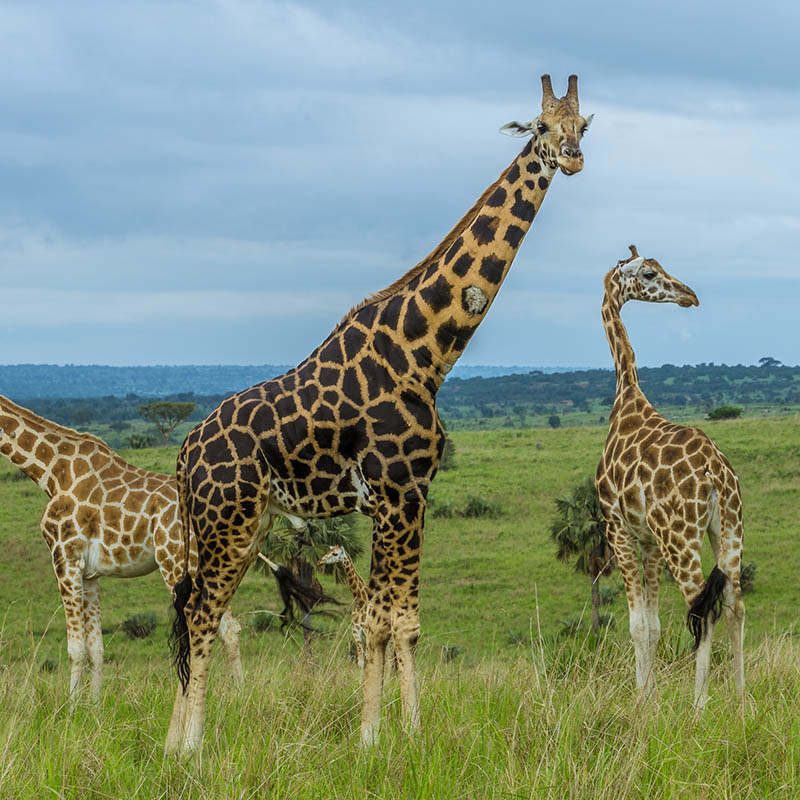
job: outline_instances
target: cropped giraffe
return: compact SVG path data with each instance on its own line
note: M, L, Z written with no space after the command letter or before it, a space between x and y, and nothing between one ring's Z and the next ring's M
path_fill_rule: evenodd
M355 649L357 663L363 679L365 662L366 640L366 621L369 598L368 585L358 573L349 554L342 545L335 545L324 555L318 560L318 566L341 564L343 572L354 601L351 617L351 634Z
M126 463L99 438L54 424L0 395L0 452L39 486L51 498L41 518L41 528L51 554L65 612L71 674L70 693L74 700L80 692L85 664L88 659L91 672L91 696L98 697L101 689L103 650L100 615L99 577L138 577L158 568L170 591L176 585L184 568L184 542L178 516L178 495L174 477L149 472ZM237 683L243 681L239 650L239 624L226 608L219 629ZM194 551L189 555L193 564L197 558Z
M504 125L505 132L532 137L520 153L433 252L393 284L356 305L311 356L287 373L228 398L188 435L177 461L182 518L188 535L196 536L200 564L179 587L176 612L189 625L178 666L191 674L184 695L179 697L172 717L185 720L183 742L168 736L167 750L195 751L201 744L210 646L222 611L260 547L260 518L282 513L302 528L305 519L327 517L358 511L374 519L363 689L362 742L377 741L386 641L394 637L403 712L411 729L420 723L415 654L419 634L418 595L424 513L428 490L441 458L444 436L435 405L437 391L489 309L558 169L571 176L583 168L580 140L590 121L579 115L576 76L570 76L566 97L556 99L548 76L543 76L542 113L534 122Z
M684 307L699 305L695 292L668 274L655 259L645 259L631 246L632 255L606 274L602 316L616 371L616 395L610 418L610 430L596 476L599 499L607 524L607 533L625 583L635 653L637 686L643 689L654 686L654 657L659 636L658 591L663 557L689 607L687 622L695 637L696 655L695 705L700 708L706 703L713 626L723 605L732 644L735 681L738 694L744 693L743 646L744 607L741 595L742 502L737 476L723 454L702 431L672 424L659 415L640 390L633 351L619 313L625 301L672 302ZM706 582L702 572L701 545L707 533L717 563Z

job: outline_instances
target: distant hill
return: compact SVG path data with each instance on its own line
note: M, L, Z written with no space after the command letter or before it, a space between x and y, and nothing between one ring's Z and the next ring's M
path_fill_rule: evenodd
M142 397L162 397L191 393L199 396L228 395L285 372L291 365L215 365L140 366L128 367L93 365L20 364L16 365L0 365L0 394L19 400L59 398L78 398L123 397L132 394ZM448 377L462 379L494 377L537 370L543 373L564 372L571 368L553 367L502 366L457 366Z

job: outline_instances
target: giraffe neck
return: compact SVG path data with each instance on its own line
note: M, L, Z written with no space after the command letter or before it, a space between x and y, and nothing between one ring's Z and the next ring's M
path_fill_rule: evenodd
M638 372L634 352L620 314L622 302L619 283L615 274L611 273L605 279L605 293L602 308L602 317L606 336L615 366L616 380L615 400L611 415L612 419L619 414L622 407L644 396L639 386Z
M368 590L367 585L356 570L349 554L346 554L342 564L346 579L356 604L361 607L365 607L368 601Z
M59 461L71 459L81 451L84 456L88 448L92 450L109 450L102 441L88 434L83 434L56 424L37 415L30 411L15 404L0 394L0 452L51 496L60 488L64 489L63 478L59 482L59 475L66 474L54 469Z
M395 283L356 306L345 319L359 318L359 312L377 304L378 324L386 324L392 331L388 338L412 357L413 376L434 395L489 309L542 202L556 171L556 165L550 158L539 154L537 141L534 137L495 182L487 188L475 204L437 247L430 254ZM376 336L376 349L382 349L379 330ZM392 345L386 345L387 357L391 355Z

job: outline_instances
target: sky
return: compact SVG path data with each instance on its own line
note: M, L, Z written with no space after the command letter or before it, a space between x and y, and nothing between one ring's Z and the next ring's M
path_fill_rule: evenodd
M409 0L402 3L220 0L66 3L0 2L0 363L149 364L297 364L319 343L353 304L390 283L430 252L525 144L497 133L504 122L535 118L541 104L540 74L551 72L557 96L565 93L568 74L578 73L581 113L596 115L584 141L585 169L576 176L557 175L496 301L459 363L611 367L600 318L604 274L635 245L696 291L700 307L631 303L622 310L640 365L757 362L762 355L800 364L798 239L800 235L800 93L796 47L800 37L800 3L588 1L556 3Z

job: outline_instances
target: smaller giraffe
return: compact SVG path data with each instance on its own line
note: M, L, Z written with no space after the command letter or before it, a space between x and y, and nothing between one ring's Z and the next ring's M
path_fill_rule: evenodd
M51 498L41 518L41 529L50 551L65 613L71 674L70 695L73 702L80 693L85 665L88 659L91 672L91 695L95 700L101 692L103 651L100 615L100 577L138 577L158 569L170 591L179 581L184 565L184 543L178 512L178 495L175 477L151 472L128 464L97 437L66 428L37 415L0 395L0 452L32 480ZM219 630L236 682L242 684L243 676L239 650L240 624L227 607ZM196 563L197 552L189 553L191 563Z
M741 698L744 691L743 646L744 607L741 595L742 502L738 479L729 462L708 436L698 429L674 425L659 415L640 390L634 353L619 313L625 301L673 302L683 307L700 305L696 295L691 289L668 274L655 259L640 257L632 244L631 255L606 274L602 317L616 369L616 394L610 417L610 431L596 475L598 495L607 524L607 534L625 584L636 663L636 685L643 690L653 689L655 649L659 638L658 591L662 563L665 559L689 607L687 622L696 640L695 707L702 708L706 704L713 627L723 606L732 644L736 691ZM700 557L703 537L707 534L717 563L705 581Z
M364 675L366 647L366 624L369 605L369 593L367 584L356 570L351 558L343 546L335 545L323 556L318 560L318 566L341 564L346 580L354 599L354 605L351 614L351 634L354 644L357 662L362 680ZM386 665L395 664L393 637L388 638L386 644Z
M318 566L341 564L348 585L353 596L354 603L351 615L351 633L355 648L357 662L362 678L364 672L366 644L366 622L369 599L368 587L366 583L356 570L351 558L343 546L337 545L330 548L328 552L318 560Z

